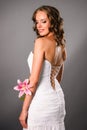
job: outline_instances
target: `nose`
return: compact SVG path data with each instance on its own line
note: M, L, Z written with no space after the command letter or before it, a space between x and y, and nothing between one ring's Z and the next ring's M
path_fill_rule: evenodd
M37 26L38 29L42 27L41 23L38 23Z

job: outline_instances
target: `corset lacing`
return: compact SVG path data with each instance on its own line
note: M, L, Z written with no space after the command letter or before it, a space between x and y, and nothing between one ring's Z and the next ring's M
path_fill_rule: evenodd
M55 79L57 76L63 63L62 50L61 46L56 46L54 59L52 64L51 66L51 70L50 79L51 85L55 90Z
M61 65L59 66L52 65L51 70L50 79L51 85L54 89L55 87L55 79L58 74L61 67Z

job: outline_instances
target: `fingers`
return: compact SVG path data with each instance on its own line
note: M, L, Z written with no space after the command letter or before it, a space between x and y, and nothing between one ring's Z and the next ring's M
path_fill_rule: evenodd
M23 128L27 128L27 120L28 114L27 116L27 111L22 111L19 117L20 124L21 124Z
M25 120L20 120L19 118L20 124L21 124L23 128L27 128L27 124Z

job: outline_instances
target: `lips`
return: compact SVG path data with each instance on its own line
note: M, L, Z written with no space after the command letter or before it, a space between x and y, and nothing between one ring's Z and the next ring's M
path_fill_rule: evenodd
M40 29L38 30L40 34L41 33L45 30L43 29Z

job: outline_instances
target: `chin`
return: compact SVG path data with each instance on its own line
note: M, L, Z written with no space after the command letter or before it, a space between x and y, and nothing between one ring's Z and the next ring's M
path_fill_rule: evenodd
M39 35L41 37L47 36L49 33L41 34L40 32Z
M40 37L44 37L46 35L44 34L39 34Z

